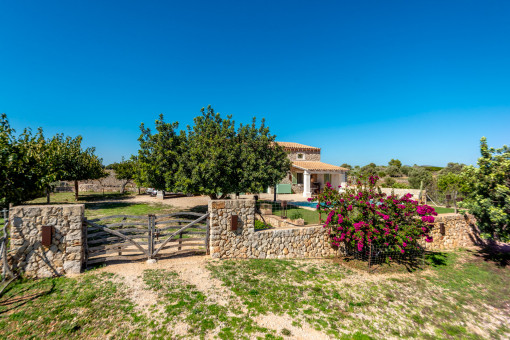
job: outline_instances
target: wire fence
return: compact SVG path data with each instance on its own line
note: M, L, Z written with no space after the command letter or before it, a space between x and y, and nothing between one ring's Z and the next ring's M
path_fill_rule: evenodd
M348 245L344 250L345 256L366 263L368 271L374 271L378 266L389 263L397 263L412 268L416 268L424 265L425 257L425 250L418 244L406 247L403 253L399 250L395 250L389 247L380 247L373 245L366 246L359 250L356 248Z
M273 201L265 200L256 200L256 213L263 215L272 215L277 216L283 219L295 220L304 218L305 224L317 224L321 223L321 211L315 209L316 204L310 204L307 202L298 202L282 200Z

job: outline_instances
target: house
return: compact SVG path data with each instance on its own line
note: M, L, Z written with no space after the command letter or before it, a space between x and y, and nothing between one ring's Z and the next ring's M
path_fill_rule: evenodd
M328 182L335 188L346 182L346 174L349 169L321 162L321 149L319 148L291 142L276 142L283 147L292 163L291 170L276 188L277 193L302 193L304 197L311 197L312 195L321 191Z

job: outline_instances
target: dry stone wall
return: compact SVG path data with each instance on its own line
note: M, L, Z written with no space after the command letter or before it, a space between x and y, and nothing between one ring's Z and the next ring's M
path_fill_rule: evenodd
M29 277L39 278L80 273L84 259L84 235L83 231L84 209L84 204L74 205L52 205L30 206L19 206L11 208L9 217L10 223L10 245L11 251L10 262L13 269L22 272ZM42 225L47 225L53 227L50 247L42 246Z
M465 248L484 245L485 241L480 238L480 232L476 224L476 220L473 215L445 214L436 217L434 223L431 227L431 236L434 238L432 243L422 242L422 245L428 250L452 250L460 248Z
M302 227L287 229L273 229L258 231L254 231L255 209L255 200L219 200L209 202L210 222L210 254L214 258L312 258L336 255L336 250L331 247L327 231L322 226ZM237 230L231 231L231 215L238 215L238 225Z
M254 227L255 215L255 200L219 200L209 202L210 222L210 253L213 258L313 258L338 255L340 251L332 248L327 230L321 226L301 227L255 231ZM434 242L428 243L424 242L420 243L428 250L452 250L460 248L484 245L484 241L480 238L474 217L470 215L452 215L439 215L431 227L431 233ZM231 230L231 215L238 215L238 225L237 230Z

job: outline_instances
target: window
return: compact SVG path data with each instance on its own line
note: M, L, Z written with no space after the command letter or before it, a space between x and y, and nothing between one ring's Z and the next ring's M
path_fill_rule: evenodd
M297 184L302 184L304 183L303 178L303 173L296 173L296 180Z
M298 153L297 155L297 159L300 160L304 160L305 158L304 154L302 153Z

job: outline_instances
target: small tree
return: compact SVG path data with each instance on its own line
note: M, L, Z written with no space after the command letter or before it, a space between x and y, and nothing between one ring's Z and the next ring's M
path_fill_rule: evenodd
M397 251L404 253L409 249L416 248L418 240L424 238L428 242L432 241L428 224L434 222L434 218L437 214L433 208L426 205L419 205L417 201L411 199L412 195L408 194L401 197L395 196L387 196L376 185L378 179L375 175L368 178L361 177L352 185L341 193L334 189L327 183L323 192L318 196L318 200L323 203L317 207L326 210L327 216L324 226L329 229L332 244L338 246L342 243L348 247L352 247L360 251L367 247L373 246L386 248L392 251Z
M117 179L122 181L121 186L120 193L123 194L125 190L126 185L134 180L136 174L137 166L133 159L126 160L125 161L123 157L121 163L113 163L112 168L115 172L115 176Z
M79 190L78 181L83 180L90 180L102 178L108 175L104 170L101 159L95 153L95 148L91 148L81 149L82 136L78 136L75 138L65 137L61 134L57 134L50 142L53 146L52 162L53 162L52 170L56 175L56 180L74 181L75 199L78 200L79 194Z
M412 189L417 189L422 188L420 187L426 188L433 183L433 177L431 173L422 167L415 166L410 172L409 175L409 180L408 180L410 185Z
M402 164L400 160L396 159L392 159L388 162L388 166L394 166L399 169L401 168Z
M480 230L489 234L496 239L502 238L507 240L510 236L510 148L505 145L501 148L497 149L488 147L486 138L484 136L480 142L481 157L477 160L478 168L471 166L466 167L462 174L462 180L466 185L466 191L469 195L462 205L467 208L476 217Z
M452 172L448 172L438 176L437 183L438 188L441 192L452 195L453 197L455 213L457 213L457 202L456 204L457 195L462 189L464 185L463 180L460 174L456 174Z

